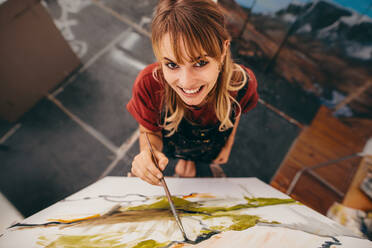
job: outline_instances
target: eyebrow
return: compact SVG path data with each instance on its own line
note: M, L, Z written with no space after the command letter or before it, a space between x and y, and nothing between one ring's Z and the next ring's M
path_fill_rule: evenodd
M176 63L174 61L166 57L162 57L165 59L173 63Z
M208 57L208 55L206 54L202 56L200 56L196 58L189 62L194 62L206 57ZM172 60L166 57L163 57L163 59L167 60L173 63L177 63Z
M195 62L203 58L205 58L209 56L206 54L203 55L198 57L194 59L192 59L194 60L190 62Z

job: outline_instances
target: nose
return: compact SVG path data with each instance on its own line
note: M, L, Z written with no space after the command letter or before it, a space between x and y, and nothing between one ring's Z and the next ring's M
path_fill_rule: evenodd
M182 68L181 72L180 70L179 82L179 86L183 88L190 89L194 88L196 87L196 83L194 79L195 77L194 73L193 72L192 68Z

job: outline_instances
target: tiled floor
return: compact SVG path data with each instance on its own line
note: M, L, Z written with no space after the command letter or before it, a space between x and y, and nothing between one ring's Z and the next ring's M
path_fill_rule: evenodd
M96 181L104 172L117 176L126 176L130 169L131 161L138 151L138 143L136 139L137 124L124 107L130 98L132 85L139 71L148 64L154 61L149 38L146 34L155 0L122 1L118 0L86 0L84 1L71 1L69 6L60 5L65 1L45 1L45 5L58 26L82 61L83 67L74 75L61 84L61 87L39 103L16 123L0 122L0 137L1 141L0 158L1 163L0 190L24 216L28 216ZM223 166L227 176L236 177L255 176L268 183L300 130L299 127L290 123L260 103L255 109L242 117L229 163ZM259 89L265 100L277 102L284 98L294 99L288 96L295 91L270 92L270 79L265 80L265 75L258 75L260 80ZM300 121L308 122L317 106L313 108L307 118L301 117L301 109L294 111L293 115L298 114ZM212 176L206 167L198 171L198 176ZM173 175L172 166L166 170L166 175ZM13 135L5 135L15 128Z

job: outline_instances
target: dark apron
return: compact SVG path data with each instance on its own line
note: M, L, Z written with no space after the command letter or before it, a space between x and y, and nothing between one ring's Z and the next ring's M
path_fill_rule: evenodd
M219 124L206 126L201 126L192 124L184 118L183 118L178 127L177 131L172 136L166 137L167 131L163 130L163 140L164 154L169 157L187 160L209 163L213 161L216 158L223 147L232 131L232 128L222 132L218 131Z
M223 131L219 131L220 122L215 123L217 124L204 126L194 124L183 118L180 123L176 132L172 135L168 137L166 136L169 132L163 129L162 131L163 141L163 151L166 156L172 158L188 160L198 162L211 163L219 154L221 150L225 145L227 140L232 132L233 128ZM236 100L239 102L244 95L248 87L248 81L245 86L239 91ZM235 121L235 109L233 108L231 115L233 124Z

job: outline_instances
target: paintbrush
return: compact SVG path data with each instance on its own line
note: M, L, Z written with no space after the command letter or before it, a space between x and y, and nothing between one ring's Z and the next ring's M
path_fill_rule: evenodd
M164 178L163 176L160 180L161 183L167 196L170 207L177 224L186 242L187 241L189 240L187 237L182 224L181 220L178 215L170 193ZM147 133L145 133L146 139L152 155L153 160L157 168L160 169L157 159L152 148L152 146L149 140Z

